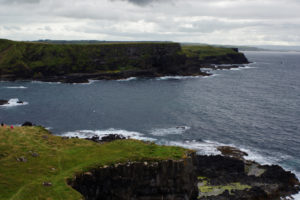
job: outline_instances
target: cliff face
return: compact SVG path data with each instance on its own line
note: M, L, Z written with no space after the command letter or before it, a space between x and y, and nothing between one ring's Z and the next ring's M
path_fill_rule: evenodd
M230 157L220 156L203 156L192 154L188 157L179 161L139 162L113 165L91 170L85 173L79 174L72 179L68 181L71 186L82 194L86 200L159 200L163 199L170 200L242 200L270 200L279 199L290 195L296 193L300 190L299 183L295 175L282 169L280 166L272 166L260 165L252 161L248 161Z
M237 52L234 49L198 47L197 51L194 51L193 47L184 47L184 49L177 43L158 43L123 43L91 44L87 45L81 44L52 44L31 42L17 42L6 40L0 40L0 78L9 80L22 79L30 79L50 81L59 81L68 80L65 82L72 82L79 77L79 82L91 77L95 79L111 79L126 78L129 76L143 76L148 77L170 75L208 75L199 71L202 64L211 64L244 63L248 62L244 55ZM201 59L195 59L195 57L201 57Z
M176 161L171 160L167 161L151 162L137 162L124 164L120 164L98 168L76 176L74 179L69 181L70 185L84 196L86 200L110 200L114 199L123 200L173 200L182 200L197 199L198 194L197 181L197 177L193 167L193 163L191 157L185 159Z

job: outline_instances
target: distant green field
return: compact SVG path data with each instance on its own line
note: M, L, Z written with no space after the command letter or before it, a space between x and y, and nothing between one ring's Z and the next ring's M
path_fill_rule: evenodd
M224 48L211 46L207 46L203 45L204 46L182 46L182 48L183 54L184 54L188 57L198 57L200 61L201 60L205 59L206 57L213 56L223 56L229 54L239 54L231 48Z
M16 127L13 129L0 127L0 200L51 200L82 199L82 195L66 184L66 180L73 177L77 173L83 172L94 167L131 161L147 161L171 159L180 159L184 157L188 150L178 147L159 146L155 144L150 144L134 140L121 140L103 144L100 144L81 139L65 139L51 134L45 129L41 127ZM45 182L51 182L53 186L47 187L42 184ZM26 159L25 163L20 158Z

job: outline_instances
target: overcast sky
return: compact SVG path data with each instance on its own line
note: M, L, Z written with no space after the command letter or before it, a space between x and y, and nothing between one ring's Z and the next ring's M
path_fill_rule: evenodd
M17 40L64 39L127 40L152 40L186 42L196 42L216 44L255 45L265 44L286 45L300 45L300 0L0 0L0 38Z

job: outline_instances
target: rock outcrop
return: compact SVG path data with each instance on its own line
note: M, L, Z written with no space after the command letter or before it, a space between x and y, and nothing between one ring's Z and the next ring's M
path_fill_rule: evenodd
M86 200L144 200L182 200L197 199L198 193L197 184L197 180L191 156L186 158L187 159L175 161L171 160L161 161L137 162L122 164L117 164L110 166L106 166L91 170L88 172L77 175L73 180L69 180L69 184L83 195Z
M68 181L71 186L82 194L86 200L157 200L163 199L170 200L194 200L198 199L203 200L271 200L278 199L297 193L300 189L299 182L295 175L282 169L280 166L274 166L260 165L254 162L227 156L206 156L191 154L184 159L176 161L172 160L164 161L131 162L122 164L116 164L93 169L87 172L76 175L73 179Z

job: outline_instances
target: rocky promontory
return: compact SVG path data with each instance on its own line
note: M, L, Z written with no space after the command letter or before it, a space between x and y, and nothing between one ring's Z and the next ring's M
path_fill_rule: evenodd
M152 161L120 163L101 167L77 175L68 181L71 186L78 191L88 200L109 199L111 200L116 199L125 200L129 199L136 200L158 200L162 199L169 200L194 200L198 199L205 200L273 200L292 195L300 191L300 184L295 175L290 172L284 170L279 166L275 165L271 166L265 165L261 165L253 161L248 161L226 156L203 156L192 153L182 160Z
M202 66L210 64L238 64L249 63L244 54L239 53L237 49L212 47L206 46L187 46L181 47L180 43L166 42L139 42L91 44L53 44L37 42L18 42L2 39L0 42L0 80L34 80L54 82L78 83L87 82L89 78L97 80L101 79L108 80L123 79L131 77L142 77L179 76L207 76L210 75L200 70Z

